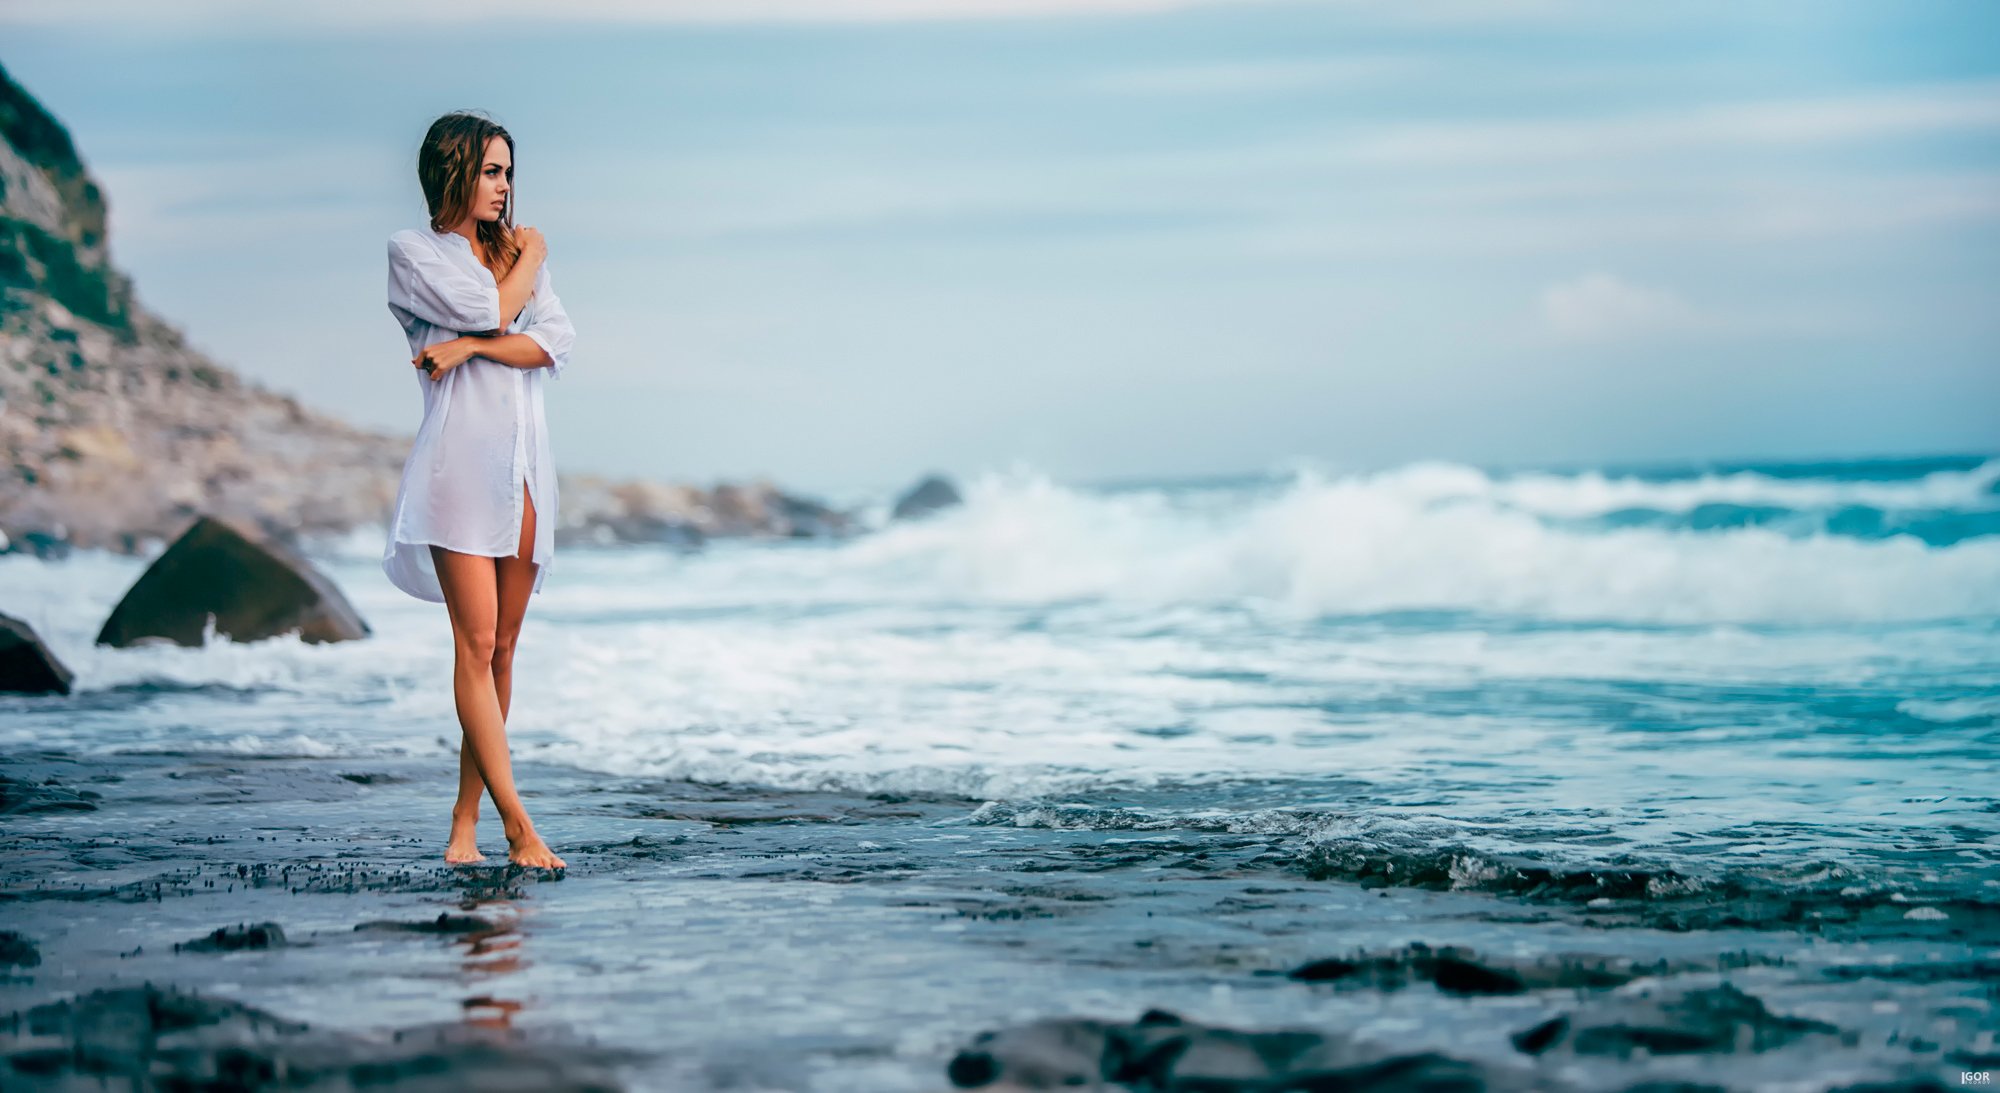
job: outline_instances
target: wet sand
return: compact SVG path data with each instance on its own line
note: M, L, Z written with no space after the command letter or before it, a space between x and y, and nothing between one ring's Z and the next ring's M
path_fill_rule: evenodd
M1915 906L1883 894L1817 897L1723 886L1684 892L1654 876L1550 873L1521 862L1463 874L1464 859L1432 848L1299 847L1282 833L1068 826L1049 815L949 796L849 795L607 777L525 762L515 771L541 831L571 866L561 873L511 868L490 802L482 823L483 865L442 863L455 766L429 760L41 753L0 757L0 1083L10 1089L141 1088L171 1085L543 1089L937 1090L963 1081L1030 1089L1072 1064L1043 1050L1048 1031L1087 1045L1075 1067L1109 1066L1093 1045L1153 1037L1172 1014L1185 1082L1223 1029L1299 1031L1320 1074L1347 1067L1342 1085L1218 1077L1209 1089L1352 1088L1627 1089L1654 1082L1723 1089L1962 1088L1962 1074L2000 1069L2000 906L1975 902ZM1109 1088L1145 1088L1161 1074L1127 1067Z

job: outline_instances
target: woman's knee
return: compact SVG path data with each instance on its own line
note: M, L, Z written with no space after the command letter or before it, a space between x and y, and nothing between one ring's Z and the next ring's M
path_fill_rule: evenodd
M490 667L495 660L498 643L496 635L490 631L457 634L456 651L459 662L468 667Z

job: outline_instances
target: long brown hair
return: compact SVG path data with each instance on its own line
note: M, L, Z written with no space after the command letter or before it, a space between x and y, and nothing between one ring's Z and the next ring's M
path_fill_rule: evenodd
M470 215L487 143L496 136L506 140L512 160L514 141L505 128L478 111L456 111L439 117L431 125L418 152L417 170L434 231L446 232ZM511 185L501 216L494 221L475 220L475 230L489 265L497 267L496 279L510 272L522 249L513 234L514 199Z

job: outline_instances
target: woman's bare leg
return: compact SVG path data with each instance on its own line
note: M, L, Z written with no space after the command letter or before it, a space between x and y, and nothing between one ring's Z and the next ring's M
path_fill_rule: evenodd
M496 721L504 733L504 715L500 713L490 679L490 666L497 611L497 592L492 559L458 553L434 545L430 548L454 635L454 701L462 728L460 793L453 809L452 834L445 853L447 862L483 861L474 841L472 820L476 820L478 793L486 787L479 775L475 744L475 727ZM466 770L470 769L476 787L467 810ZM488 685L482 689L468 675L484 669Z
M536 567L532 560L536 516L531 493L524 489L524 526L517 547L517 557L495 559L497 591L497 613L492 675L503 725L509 715L513 655L533 585ZM476 828L485 784L479 773L471 746L462 740L458 795L452 813L452 830L445 858L451 862L469 862L485 860L476 848Z
M461 754L461 792L465 783L463 768L465 755L470 752L477 774L496 803L510 847L510 860L519 865L564 867L535 831L514 786L505 733L505 718L495 677L499 621L499 581L495 559L431 547L454 633L454 697L464 736ZM454 808L454 833L460 829L464 792ZM463 831L469 844L472 825L466 824ZM470 817L477 819L475 792ZM467 846L456 844L461 855Z
M469 739L462 733L460 753L460 773L458 794L452 812L451 832L445 856L448 862L457 863L484 861L484 855L477 850L476 831L481 796L485 790L485 784L479 774ZM502 695L501 704L503 725L506 717L505 699Z
M524 520L515 556L495 559L498 598L493 673L495 688L504 719L510 705L513 658L538 567L532 560L537 518L532 495L523 485Z
M515 556L495 559L497 590L497 613L492 675L503 719L509 706L514 655L538 566L532 561L537 517L531 493L523 485L524 518ZM560 867L566 864L551 852L529 825L527 842L522 842L510 831L511 857L525 864L551 864ZM531 847L547 858L547 862L524 860Z
M510 709L512 656L532 585L534 565L517 563L515 559L495 559L498 599L498 609L492 675L502 723L506 722ZM458 793L452 813L452 828L445 859L451 862L473 862L485 860L476 847L476 827L485 790L469 741L462 738ZM527 569L525 585L514 572L521 568Z

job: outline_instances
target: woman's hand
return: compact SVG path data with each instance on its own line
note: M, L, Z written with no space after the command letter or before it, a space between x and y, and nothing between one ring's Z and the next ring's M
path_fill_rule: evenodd
M546 260L547 248L542 233L536 228L525 226L517 226L514 230L514 237L521 247L520 261L530 262L535 266L541 265Z
M412 359L413 366L427 373L432 381L437 381L451 370L477 354L476 339L462 336L426 347L418 356Z

